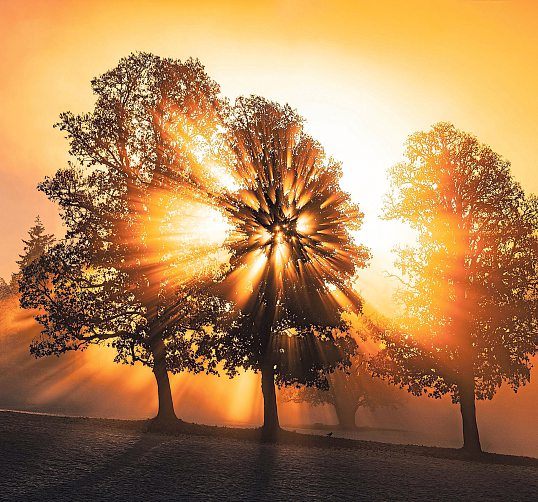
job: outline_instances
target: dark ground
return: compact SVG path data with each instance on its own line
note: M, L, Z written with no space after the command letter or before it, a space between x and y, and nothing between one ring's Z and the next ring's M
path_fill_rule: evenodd
M397 445L285 433L279 444L262 444L257 437L258 431L186 425L182 432L166 433L147 432L148 422L73 418L0 411L0 500L18 501L127 500L134 501L177 500L481 500L517 501L536 500L538 485L538 459L489 454L478 460L463 459L459 450Z

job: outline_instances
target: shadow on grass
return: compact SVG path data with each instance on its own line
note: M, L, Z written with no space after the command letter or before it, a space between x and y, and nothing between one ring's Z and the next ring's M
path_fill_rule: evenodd
M384 443L379 442L305 434L284 430L280 430L278 434L269 442L263 433L262 428L239 428L205 425L190 423L179 420L172 422L157 422L153 420L126 420L57 416L49 414L48 420L66 423L96 426L103 429L111 428L148 434L148 441L143 441L144 447L155 442L149 438L158 435L189 435L224 438L261 443L272 443L305 447L340 449L348 449L362 451L380 452L405 455L415 455L443 459L470 461L483 463L538 467L538 458L489 453L471 454L460 449ZM0 413L20 413L9 411L0 411ZM136 448L131 454L139 454Z
M262 428L239 428L203 425L190 423L179 420L175 423L159 424L154 424L152 420L130 422L118 420L113 423L118 426L139 427L143 432L173 435L193 435L226 438L264 443L274 443L307 447L363 450L392 452L402 454L410 454L443 459L473 461L483 463L538 467L538 459L530 457L507 455L484 452L478 454L465 451L460 449L424 446L394 444L363 440L357 440L299 433L281 429L274 438L267 439Z

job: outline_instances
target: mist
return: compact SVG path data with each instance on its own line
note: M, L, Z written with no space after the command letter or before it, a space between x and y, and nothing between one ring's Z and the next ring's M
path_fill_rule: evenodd
M157 410L157 392L151 369L139 364L132 366L113 363L114 349L94 346L84 351L37 359L28 352L31 339L39 334L40 328L30 312L21 310L14 296L0 302L0 408L48 413L109 418L142 419L154 416ZM373 410L360 408L357 414L358 431L341 435L379 441L449 447L460 447L462 441L459 408L447 398L436 400L411 396L400 390L401 398L398 406ZM225 377L183 374L171 376L176 413L184 420L200 423L239 426L259 426L262 422L262 400L259 377L251 373L244 373L232 380ZM482 443L485 451L538 457L538 385L532 372L532 381L516 394L504 384L492 401L477 401L477 411ZM298 430L317 424L337 425L336 415L332 407L280 402L279 407L281 425Z

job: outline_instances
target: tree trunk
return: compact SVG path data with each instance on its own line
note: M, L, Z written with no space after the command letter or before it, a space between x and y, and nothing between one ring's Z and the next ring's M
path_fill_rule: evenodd
M277 407L275 383L275 374L272 341L272 329L276 315L276 298L278 289L276 286L276 280L274 268L270 267L268 273L266 289L266 304L262 322L260 327L261 345L261 378L264 412L264 420L262 430L262 439L266 441L274 441L280 430Z
M472 454L478 454L482 452L479 436L479 434L476 417L475 396L474 378L471 377L467 383L467 381L459 385L458 386L460 401L460 409L462 418L463 432L463 439L464 441L463 450Z
M278 415L274 377L274 369L270 357L266 357L270 361L262 363L261 374L262 391L264 404L264 421L262 429L262 435L265 440L274 440L280 429Z
M174 409L170 383L166 366L165 345L161 338L157 337L151 342L151 349L154 361L153 366L153 372L156 379L158 391L158 412L155 421L162 422L167 422L174 423L178 421Z
M356 408L350 403L337 399L334 405L336 412L339 424L339 428L343 430L353 430L357 428L355 420Z

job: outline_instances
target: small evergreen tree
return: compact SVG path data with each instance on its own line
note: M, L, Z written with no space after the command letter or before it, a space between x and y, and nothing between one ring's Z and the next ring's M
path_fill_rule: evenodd
M0 278L0 300L10 295L11 291L11 289L8 283L2 278Z
M22 271L27 266L46 252L49 247L54 243L54 235L45 233L45 228L42 223L39 216L37 216L33 227L31 227L28 233L29 237L28 240L23 240L24 246L23 254L19 255L20 259L16 262L19 266L19 270Z
M20 260L16 261L20 268L12 274L8 284L4 279L0 278L0 298L2 298L19 293L19 282L23 274L25 268L38 259L54 244L54 236L51 234L46 234L44 225L43 225L39 216L37 216L34 224L28 232L28 240L23 240L24 247L22 255L19 255Z

